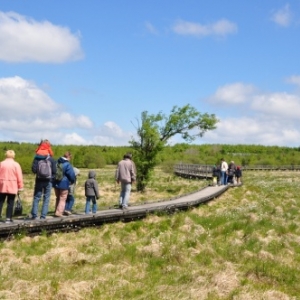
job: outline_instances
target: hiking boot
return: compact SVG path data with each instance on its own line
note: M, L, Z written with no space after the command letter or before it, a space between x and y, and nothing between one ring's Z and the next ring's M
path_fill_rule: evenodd
M65 210L64 213L64 215L68 216L72 214L72 212L70 211Z
M55 217L64 217L62 216L64 215L60 214L55 213L54 216Z

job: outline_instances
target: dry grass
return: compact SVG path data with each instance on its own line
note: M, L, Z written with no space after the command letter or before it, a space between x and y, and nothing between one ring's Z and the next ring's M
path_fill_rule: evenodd
M217 299L252 300L260 299L275 300L300 299L300 250L299 183L299 174L291 172L244 173L244 186L231 189L216 200L187 212L181 212L172 216L160 216L152 215L141 221L108 224L98 228L85 229L76 233L54 234L48 237L44 235L3 242L0 248L0 299L148 299L194 299L213 300ZM200 187L199 182L163 174L158 170L159 184L152 183L145 196L155 199L170 197L170 193L166 191L181 185L179 191L186 192ZM114 173L112 169L99 171L99 182L102 188L102 201L113 204L119 192L114 190L114 182L105 180ZM84 169L79 183L77 201L84 201L81 186L85 178ZM143 201L144 196L134 192L131 200L135 202Z

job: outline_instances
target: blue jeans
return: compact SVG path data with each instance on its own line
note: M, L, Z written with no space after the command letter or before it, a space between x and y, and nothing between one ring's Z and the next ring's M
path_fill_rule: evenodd
M97 206L96 197L94 196L87 196L86 199L85 213L88 214L90 213L90 203L92 200L92 213L96 213L97 211Z
M127 207L128 207L129 200L131 191L131 183L125 183L121 182L121 189L119 202L120 206Z
M66 211L70 211L71 212L75 201L74 196L72 194L68 194L66 202L65 209Z
M226 171L221 171L221 185L226 185L227 183L227 176Z
M36 179L34 191L34 196L31 213L32 217L32 218L36 218L38 213L38 210L39 202L43 194L43 201L41 215L41 219L46 218L46 216L48 212L49 205L51 192L52 187L52 183L49 181L37 181Z

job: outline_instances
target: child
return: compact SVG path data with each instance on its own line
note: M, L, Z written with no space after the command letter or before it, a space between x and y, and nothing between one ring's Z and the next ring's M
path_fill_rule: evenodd
M215 164L213 167L212 173L213 179L213 186L216 186L218 184L219 186L220 174L220 169L219 165L218 168Z
M80 170L77 168L73 167L75 175L75 182L72 184L70 184L67 198L65 208L64 215L71 215L72 213L72 208L74 204L75 200L74 196L75 194L75 190L77 178L80 174Z
M236 178L237 180L237 184L241 184L242 171L240 167L241 166L237 166L235 173Z
M92 200L92 213L96 213L97 211L97 206L96 199L99 199L100 195L99 193L98 184L95 178L96 178L96 174L95 171L91 170L90 170L88 174L88 178L85 183L85 192L86 200L85 213L88 214L90 213L90 203Z
M50 144L49 140L45 139L46 140L41 140L41 141L38 147L35 152L39 156L46 156L51 155L49 156L53 157L53 153L54 154Z

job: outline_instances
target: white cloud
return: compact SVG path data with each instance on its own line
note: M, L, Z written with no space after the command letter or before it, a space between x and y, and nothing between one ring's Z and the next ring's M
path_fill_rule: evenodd
M292 14L290 10L289 4L286 4L284 7L278 10L272 14L271 20L280 26L284 27L288 27L291 23L292 21Z
M84 145L89 143L86 140L76 133L72 132L74 133L66 134L64 137L63 143L65 144L80 145Z
M287 82L293 84L294 84L300 87L300 76L299 76L293 75L295 76L292 76L288 78L287 77Z
M300 97L293 95L285 93L274 93L272 94L263 94L255 96L253 99L251 106L254 110L265 113L267 115L272 116L276 116L276 118L287 118L288 120L295 119L300 119Z
M199 23L189 22L188 21L178 20L172 28L173 31L178 34L183 35L189 35L199 37L203 37L212 35L215 36L221 36L223 37L229 34L233 34L237 32L237 26L236 24L225 19L223 19L214 23L203 25Z
M47 138L54 144L103 145L118 146L128 145L135 133L124 131L116 122L106 121L101 127L95 127L94 122L84 115L74 115L65 107L58 104L33 82L24 79L20 77L0 78L0 140L9 141L30 142L35 143L43 138ZM300 134L298 123L300 115L300 96L284 92L270 93L262 92L252 85L239 82L219 87L210 99L211 109L217 116L220 121L216 130L206 133L203 138L194 142L214 143L223 144L227 143L231 144L235 143L292 146L299 146ZM298 80L296 75L292 81ZM171 141L178 141L176 137Z
M237 143L244 144L278 145L281 146L299 146L300 134L300 129L298 125L298 121L300 117L300 97L296 95L284 92L277 92L269 93L263 92L254 86L241 83L235 83L219 87L214 95L209 98L214 106L212 109L217 114L220 121L217 125L217 129L205 134L201 141L205 143L233 144ZM292 81L298 80L296 75Z
M229 84L218 88L216 92L210 99L212 102L225 104L235 104L242 103L246 102L249 98L249 97L253 95L255 91L255 87L252 85L240 83L232 83L234 84Z
M53 101L47 94L32 82L26 80L17 76L8 78L0 78L0 129L2 136L9 137L9 140L19 140L26 141L39 140L47 132L48 136L56 136L58 132L63 132L67 133L75 128L79 130L89 130L93 128L93 123L87 116L81 115L74 115L66 111L66 108ZM76 142L81 140L73 135L72 139ZM67 136L65 137L71 139Z
M100 129L96 129L92 121L86 115L74 115L65 108L54 101L42 90L32 82L16 76L17 77L5 78L0 79L0 140L9 141L31 142L35 143L43 138L47 138L54 144L90 144L113 145L127 145L132 134L123 131L118 125L112 122L106 122Z
M61 63L67 61L80 59L84 56L80 45L79 35L71 33L67 27L58 26L46 21L39 22L16 13L12 12L5 13L0 11L0 60L11 62L31 62L56 63Z
M6 120L8 118L16 116L23 116L24 119L31 119L32 116L36 115L41 112L46 111L47 113L51 113L59 109L59 105L54 102L47 94L40 89L36 87L34 83L25 80L20 77L16 76L17 77L3 78L0 79L0 116L2 120Z
M152 34L156 35L158 34L158 30L156 29L154 25L149 22L145 22L145 26L148 32Z
M242 116L240 117L228 118L221 118L220 122L217 129L211 132L207 132L202 140L203 143L230 144L254 144L267 145L290 146L299 146L300 131L293 126L296 124L282 124L281 120L279 119L271 121L259 116L252 117Z
M129 132L124 132L119 125L111 121L109 121L104 123L104 125L99 128L96 133L94 138L94 142L97 144L106 145L118 146L119 145L128 145L128 143L131 139L133 135L133 133Z

